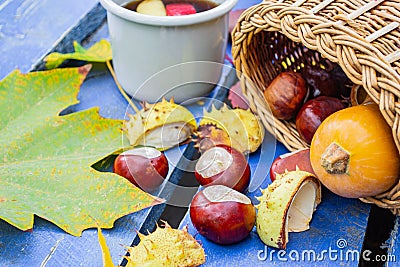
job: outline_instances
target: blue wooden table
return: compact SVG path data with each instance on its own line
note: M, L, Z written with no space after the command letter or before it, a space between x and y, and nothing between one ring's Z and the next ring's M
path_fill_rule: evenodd
M234 245L226 246L217 245L198 235L185 211L190 198L199 188L195 184L189 185L194 178L187 161L181 159L196 157L196 151L191 143L183 146L169 150L166 154L172 166L168 178L171 183L185 185L191 195L185 196L168 186L161 188L157 194L172 203L176 201L182 205L160 205L125 216L117 220L114 227L104 232L114 263L122 265L126 246L137 243L136 229L144 233L148 230L152 230L159 219L171 220L175 227L189 226L189 232L202 242L207 255L206 266L264 266L273 265L304 266L314 266L322 263L327 266L382 266L382 259L387 260L389 266L397 266L396 257L400 258L398 239L398 220L388 212L352 199L344 199L324 190L322 202L315 213L309 231L290 234L286 251L281 251L264 246L254 230L244 241ZM0 66L0 80L17 67L24 73L43 69L43 57L51 51L72 52L72 41L76 40L87 47L104 38L109 39L105 11L96 0L79 1L75 0L42 1L26 0L1 0L0 5L0 50L2 62ZM54 225L36 216L33 231L23 232L0 220L0 266L102 266L102 257L97 238L97 231L93 229L85 230L80 238L67 234ZM113 80L105 66L98 64L94 69L84 83L78 96L80 103L67 109L63 113L69 113L95 106L100 106L100 115L109 118L124 118L126 111L133 112L119 92ZM247 194L256 203L255 196L260 194L259 188L265 188L269 182L269 166L274 158L287 150L271 136L267 133L262 147L249 158L252 174L252 182ZM202 109L225 102L227 89L236 82L236 74L228 60L221 79L222 86L217 86L211 94L205 98L204 104L193 103L187 107L197 116L201 116ZM245 8L259 2L252 0L240 0L234 9Z

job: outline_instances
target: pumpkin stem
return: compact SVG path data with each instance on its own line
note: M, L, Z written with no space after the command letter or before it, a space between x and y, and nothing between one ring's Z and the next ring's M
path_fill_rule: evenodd
M332 174L343 174L347 172L348 165L350 156L348 152L346 151L341 147L335 143L331 143L326 149L322 155L321 158L321 166L324 168L327 173Z

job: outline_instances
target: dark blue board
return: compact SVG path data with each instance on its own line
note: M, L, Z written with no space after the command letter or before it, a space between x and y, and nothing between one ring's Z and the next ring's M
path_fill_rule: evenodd
M38 1L26 0L2 0L0 3L0 51L2 63L0 65L0 80L13 70L17 68L24 72L30 71L42 57L49 52L52 47L72 28L79 23L80 19L98 3L98 0L87 0L83 1L77 0L42 0Z
M384 255L377 258L378 257L368 257L368 261L372 261L387 262L387 266L390 267L395 267L399 266L400 258L400 241L399 243L400 235L400 217L398 216L397 216L394 223L393 229L391 233L390 238L384 243L380 245L382 249L387 249L387 255Z

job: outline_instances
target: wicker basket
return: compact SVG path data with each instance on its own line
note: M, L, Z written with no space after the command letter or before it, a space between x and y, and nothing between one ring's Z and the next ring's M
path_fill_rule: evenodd
M249 100L251 109L258 114L267 130L271 133L290 150L300 149L308 145L300 139L293 122L281 121L273 117L263 97L263 91L277 74L287 69L298 69L307 64L335 64L340 66L353 86L362 86L374 102L378 104L385 119L392 129L396 145L400 150L400 27L400 1L360 0L300 0L298 1L265 1L246 10L239 19L232 33L232 54L245 97ZM390 209L394 214L400 214L400 183L392 189L378 196L360 199L368 203L373 203L381 207Z

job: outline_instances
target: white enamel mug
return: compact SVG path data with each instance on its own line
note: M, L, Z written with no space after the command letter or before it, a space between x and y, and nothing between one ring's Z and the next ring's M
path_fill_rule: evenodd
M173 97L177 103L205 95L211 91L219 81L224 60L228 38L228 26L229 12L236 4L238 0L211 0L219 5L209 10L190 15L180 16L167 16L161 17L141 14L127 9L122 6L128 2L124 0L99 0L107 12L107 17L113 56L113 64L118 81L126 92L137 100L152 102L159 101L162 96L168 99Z

